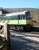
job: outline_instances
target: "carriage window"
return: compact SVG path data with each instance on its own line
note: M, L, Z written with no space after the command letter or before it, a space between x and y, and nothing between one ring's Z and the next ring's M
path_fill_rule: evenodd
M21 15L21 19L26 19L25 15Z
M22 20L20 19L26 19L25 16L26 15L18 15L18 19Z
M8 20L16 20L17 18L17 16L3 16L5 17L1 17L1 19Z
M18 19L20 19L20 15L18 15Z

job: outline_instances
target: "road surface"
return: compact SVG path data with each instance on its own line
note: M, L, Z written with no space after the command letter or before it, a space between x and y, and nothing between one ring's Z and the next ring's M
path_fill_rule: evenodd
M11 44L10 42L11 46L11 50L39 50L39 33L35 34L34 32L34 34L30 32L30 33L17 32L10 32L11 37L10 35L10 40Z

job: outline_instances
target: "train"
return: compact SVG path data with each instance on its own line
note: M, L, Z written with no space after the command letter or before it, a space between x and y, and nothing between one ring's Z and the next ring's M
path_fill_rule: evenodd
M32 23L31 25L32 17L32 13L29 11L24 11L20 12L17 12L5 14L0 15L0 23L6 23L8 25L9 29L16 31L27 31L25 32L30 31L31 31Z

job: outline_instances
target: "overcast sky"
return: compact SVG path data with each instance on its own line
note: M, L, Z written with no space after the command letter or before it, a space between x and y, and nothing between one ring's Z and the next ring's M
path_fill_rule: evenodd
M0 0L0 7L9 8L39 8L39 0Z

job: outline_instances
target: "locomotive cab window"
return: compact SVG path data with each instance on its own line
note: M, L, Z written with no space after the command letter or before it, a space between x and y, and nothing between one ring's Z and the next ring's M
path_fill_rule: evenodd
M29 12L25 12L26 19L31 19L31 13Z

